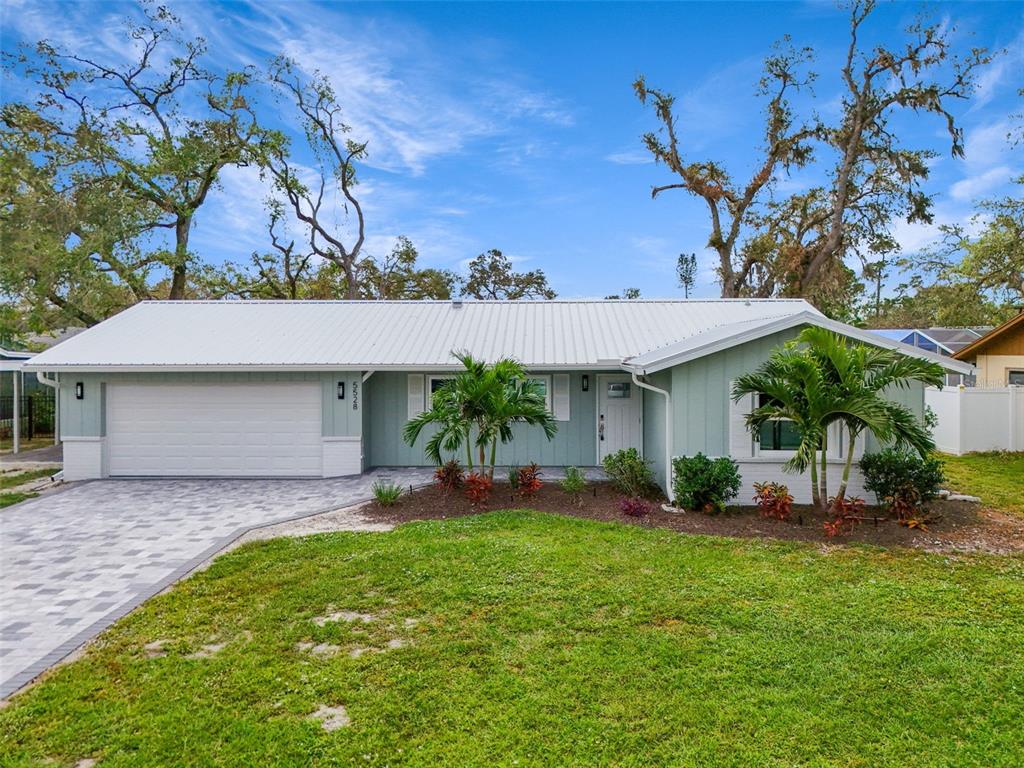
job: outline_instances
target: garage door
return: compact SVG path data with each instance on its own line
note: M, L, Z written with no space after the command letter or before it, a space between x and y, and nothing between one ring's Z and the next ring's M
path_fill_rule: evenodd
M189 385L185 384L107 385L107 436L110 475L124 476L320 476L322 459L321 430L321 391L318 383Z

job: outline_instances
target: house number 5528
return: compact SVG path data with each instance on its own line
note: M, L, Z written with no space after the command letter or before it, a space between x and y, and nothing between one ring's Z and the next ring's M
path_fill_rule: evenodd
M355 381L352 384L352 406L353 410L358 410L359 396L359 382Z

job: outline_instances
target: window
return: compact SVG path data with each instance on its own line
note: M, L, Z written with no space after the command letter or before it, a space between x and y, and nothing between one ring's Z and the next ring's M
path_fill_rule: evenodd
M760 427L759 446L761 451L794 451L799 447L801 436L800 430L789 419L780 419L767 422ZM767 404L768 398L762 394L759 398L759 407Z
M552 411L551 400L551 387L550 376L544 375L539 376L530 376L529 380L534 382L540 387L545 399L545 406L548 411Z
M455 377L452 375L435 375L430 377L429 378L429 391L431 398L442 387L444 386Z
M1007 385L1015 385L1024 386L1024 370L1009 370L1007 373Z
M627 399L631 397L631 384L628 382L608 382L606 396L610 399Z

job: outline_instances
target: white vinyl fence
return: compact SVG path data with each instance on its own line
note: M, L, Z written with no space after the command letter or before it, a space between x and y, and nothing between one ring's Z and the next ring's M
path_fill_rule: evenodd
M941 390L931 388L925 389L925 402L936 414L938 423L934 431L934 437L938 450L958 455L970 452L999 450L1024 451L1024 386L1011 386L1000 388L974 388L948 387Z

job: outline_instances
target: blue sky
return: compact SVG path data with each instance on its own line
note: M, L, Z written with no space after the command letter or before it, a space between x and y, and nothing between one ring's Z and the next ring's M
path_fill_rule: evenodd
M754 94L761 62L775 40L788 33L796 44L813 46L817 55L816 108L826 117L837 108L838 68L846 43L846 16L830 3L530 4L170 3L189 31L206 36L211 52L207 65L218 69L263 64L275 53L288 53L305 69L319 68L331 78L357 137L370 143L360 191L368 214L368 252L382 256L400 233L412 237L426 264L457 269L482 250L499 247L523 269L543 268L561 296L599 296L636 285L647 296L675 296L674 261L679 251L697 252L702 267L696 295L717 296L705 207L681 192L650 200L650 186L671 179L665 170L647 161L639 136L656 125L652 114L634 97L630 85L638 74L676 94L684 146L691 159L717 159L742 179L750 173L761 134L761 103ZM1013 150L1005 140L1011 113L1024 111L1015 89L1024 85L1024 5L1018 3L883 4L868 27L868 39L893 44L919 11L956 27L959 44L1009 49L984 75L976 98L955 107L967 135L967 158L951 159L940 121L909 115L898 122L913 145L939 150L927 190L936 194L936 224L966 221L977 198L1010 192L1012 176L1024 173L1024 145ZM63 4L8 0L3 5L3 49L43 37L102 56L124 55L118 21L135 10L131 3ZM199 216L191 244L207 261L240 260L265 245L263 200L267 190L254 170L234 168ZM895 233L909 254L935 237L935 228L900 224ZM811 171L783 181L781 188L798 189L821 180Z

